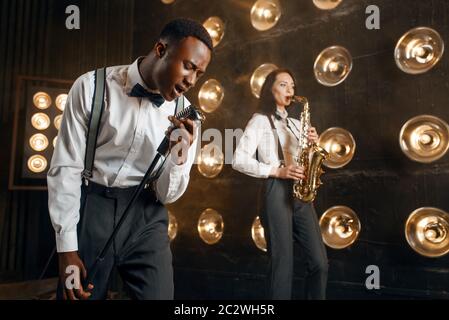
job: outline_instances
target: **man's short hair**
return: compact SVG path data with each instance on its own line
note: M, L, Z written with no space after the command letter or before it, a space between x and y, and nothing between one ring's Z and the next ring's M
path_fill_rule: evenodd
M160 35L159 39L167 39L179 42L185 38L190 36L196 38L201 41L213 52L213 45L212 40L209 34L202 24L194 20L182 18L172 20L172 21L165 25Z

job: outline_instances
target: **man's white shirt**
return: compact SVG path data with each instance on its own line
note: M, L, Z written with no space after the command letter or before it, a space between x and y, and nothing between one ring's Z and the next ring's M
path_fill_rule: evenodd
M109 187L125 188L139 184L156 154L156 150L163 139L167 128L172 125L167 116L174 115L176 101L165 101L159 108L148 99L127 96L137 82L147 89L138 70L138 59L131 65L108 67L106 73L104 105L97 142L93 172L91 181ZM84 167L86 140L95 84L94 70L78 77L69 92L55 148L47 176L49 199L49 209L51 221L56 233L57 252L78 251L77 226L79 220L82 174ZM176 165L169 155L161 175L155 184L155 190L158 200L165 204L176 201L185 191L188 185L190 169L194 161L199 138L200 126L195 129L196 138L189 149L187 161L181 165ZM185 108L190 104L184 97Z

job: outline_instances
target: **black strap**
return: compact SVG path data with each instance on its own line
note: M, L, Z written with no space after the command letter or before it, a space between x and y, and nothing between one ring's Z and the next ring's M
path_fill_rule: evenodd
M90 118L89 123L88 131L86 141L86 145L85 160L84 169L82 175L85 179L92 177L92 172L94 163L95 153L100 121L104 106L105 81L106 75L106 68L100 68L95 71L95 85Z
M284 162L284 158L282 150L282 146L281 146L279 137L277 133L276 127L274 125L274 121L273 123L272 117L271 115L267 115L268 118L270 122L275 139L278 143L278 147L277 149L278 153L278 157L281 162Z

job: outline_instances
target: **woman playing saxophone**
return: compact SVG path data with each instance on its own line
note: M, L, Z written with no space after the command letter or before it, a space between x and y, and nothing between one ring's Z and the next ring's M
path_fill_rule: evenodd
M292 72L286 69L278 69L268 75L261 91L259 107L259 111L255 113L248 123L236 149L233 160L233 168L247 175L263 179L263 186L260 199L260 219L265 231L265 237L267 241L267 250L270 258L269 271L270 287L269 285L270 299L291 299L293 272L293 241L298 242L304 253L307 264L307 274L305 278L306 298L311 299L324 299L325 295L328 269L328 262L325 248L323 243L316 213L312 202L304 202L292 195L293 182L305 179L304 168L297 164L301 132L299 121L288 116L287 110L292 104L295 95L295 82ZM318 135L314 127L310 125L306 134L309 141L314 143L318 142Z

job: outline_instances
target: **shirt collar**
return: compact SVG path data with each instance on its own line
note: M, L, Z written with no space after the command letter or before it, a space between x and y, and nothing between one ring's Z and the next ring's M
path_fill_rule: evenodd
M278 109L280 108L276 108L276 116L277 114L280 118L280 119L284 120L287 119L288 115L288 113L285 109L282 111Z
M138 66L141 61L144 57L145 56L141 56L136 59L129 67L127 73L127 77L125 87L125 91L128 95L129 94L134 86L134 85L139 84L143 86L147 91L155 93L159 93L157 91L149 89L146 84L142 78L138 68Z

